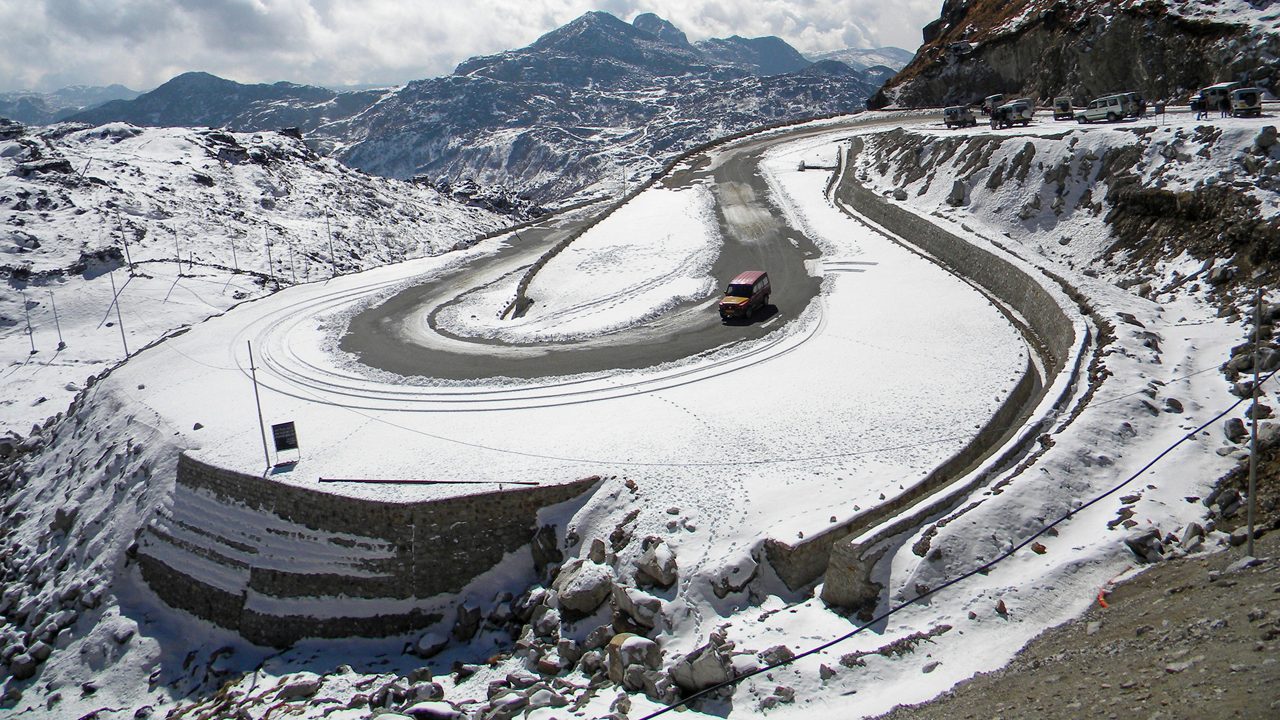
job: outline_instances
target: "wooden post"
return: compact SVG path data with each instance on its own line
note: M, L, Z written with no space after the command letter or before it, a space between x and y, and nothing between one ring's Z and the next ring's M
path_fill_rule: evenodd
M25 289L22 293L22 300L26 321L26 332L28 336L31 349L29 354L36 354L37 351L34 344L33 331L30 322L30 315Z
M53 313L59 342L58 346L58 350L65 349L66 345L61 334L59 320L53 290L48 290L50 297L51 306Z
M113 302L117 316L117 322L120 332L125 355L127 359L129 356L129 351L127 345L127 341L123 325L120 307L118 301L118 292L114 280L114 271L110 271L109 276L113 292Z

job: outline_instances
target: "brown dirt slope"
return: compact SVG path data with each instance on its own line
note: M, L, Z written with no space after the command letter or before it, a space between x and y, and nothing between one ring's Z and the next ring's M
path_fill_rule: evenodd
M1256 541L1255 555L1262 559L1252 567L1241 567L1244 547L1167 561L1116 587L1105 608L1096 605L1081 618L1044 633L1023 649L1005 669L975 677L927 704L897 708L882 718L889 720L1038 717L1047 720L1077 718L1280 718L1280 532L1272 531ZM1267 527L1277 523L1273 514L1263 521ZM1274 475L1265 485L1275 489Z

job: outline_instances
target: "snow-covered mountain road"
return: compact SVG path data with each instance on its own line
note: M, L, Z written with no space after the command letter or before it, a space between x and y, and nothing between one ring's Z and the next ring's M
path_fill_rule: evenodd
M112 379L171 423L192 444L203 459L257 473L264 462L249 377L248 342L254 343L266 421L296 420L303 446L301 463L277 480L311 485L318 476L563 481L589 474L641 474L674 489L688 483L709 487L707 513L755 516L752 533L765 533L779 519L771 501L759 502L786 486L788 517L800 519L812 512L846 514L898 492L900 479L924 473L967 443L1023 375L1029 352L1017 331L986 297L958 279L837 211L824 196L830 173L798 168L832 165L848 125L801 131L780 139L746 144L739 167L730 153L712 153L688 187L703 189L717 171L752 182L732 195L752 210L722 210L725 234L766 214L778 232L760 241L736 237L737 256L712 254L718 272L732 274L748 262L763 262L776 279L779 315L748 326L720 326L706 299L686 304L616 342L611 334L585 343L601 346L591 363L614 357L621 368L585 373L572 364L553 372L581 350L546 355L543 348L437 338L469 349L455 360L482 368L540 367L541 379L405 377L370 368L337 348L352 318L390 297L408 298L425 283L452 290L465 278L480 285L513 273L529 261L514 238L500 238L449 256L419 260L295 288L236 309L133 359ZM655 330L694 314L715 336L672 340ZM456 489L362 486L351 493L413 497ZM558 284L592 284L590 273L574 277L581 264L546 268ZM604 223L579 241L588 256L597 237L613 237ZM807 307L798 299L820 282L823 290ZM689 193L689 189L656 187L653 193ZM434 355L440 348L431 345L415 352ZM661 227L645 227L645 234L663 235Z

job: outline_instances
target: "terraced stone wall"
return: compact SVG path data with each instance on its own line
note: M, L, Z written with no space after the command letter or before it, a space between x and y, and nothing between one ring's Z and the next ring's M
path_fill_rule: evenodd
M214 466L184 454L179 459L173 503L149 524L137 555L144 578L166 603L238 632L254 642L282 647L304 637L376 636L400 633L438 621L440 616L423 611L421 600L460 591L471 581L529 544L537 529L538 510L575 498L591 489L600 478L591 477L564 484L518 488L429 501L395 502L360 499L325 492L323 488L298 487Z

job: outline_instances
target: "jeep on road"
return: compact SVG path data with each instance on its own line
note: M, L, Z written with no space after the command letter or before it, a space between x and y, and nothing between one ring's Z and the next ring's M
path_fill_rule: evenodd
M953 106L944 108L944 122L947 128L973 126L977 126L977 120L972 110L967 106Z
M1053 118L1055 121L1064 120L1071 120L1075 118L1072 98L1069 96L1061 96L1054 99L1053 110Z
M719 315L724 322L735 319L750 320L756 312L768 305L771 287L768 275L763 271L747 271L741 273L732 279L719 303Z
M1118 122L1128 114L1126 100L1123 95L1116 94L1100 97L1090 102L1087 107L1076 115L1076 119L1079 123L1084 124L1097 121Z

